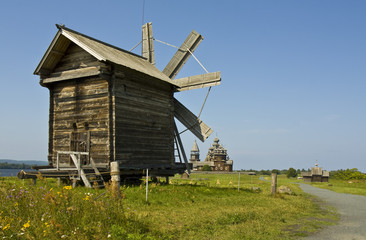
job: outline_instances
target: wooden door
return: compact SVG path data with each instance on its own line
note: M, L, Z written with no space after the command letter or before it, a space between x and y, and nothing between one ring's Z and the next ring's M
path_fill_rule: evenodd
M70 136L70 151L83 152L90 152L90 132L88 131L86 132L72 132ZM90 164L89 155L81 155L81 164L84 165L88 165ZM73 162L70 158L70 165L73 165Z

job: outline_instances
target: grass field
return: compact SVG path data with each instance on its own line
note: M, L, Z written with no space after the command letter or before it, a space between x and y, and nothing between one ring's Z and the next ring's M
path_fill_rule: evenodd
M145 184L134 186L121 186L122 199L116 200L111 195L109 189L90 189L79 187L72 189L69 185L57 186L56 181L51 179L38 180L36 185L32 185L30 181L13 178L0 178L0 236L4 239L14 238L31 239L191 239L294 239L316 230L327 224L335 224L338 215L331 209L321 207L295 185L285 177L279 175L278 186L285 185L291 188L293 194L278 194L274 196L270 196L270 181L259 180L257 176L240 175L240 184L238 192L238 174L193 174L190 179L172 178L169 185L157 183L149 183L148 202L146 202Z
M310 184L316 187L327 189L337 192L341 193L345 193L361 195L366 196L366 180L347 180L329 179L329 183L312 183Z

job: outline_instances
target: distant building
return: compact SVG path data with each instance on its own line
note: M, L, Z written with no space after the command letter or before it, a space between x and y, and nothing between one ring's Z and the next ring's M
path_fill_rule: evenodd
M222 171L231 172L233 169L233 160L230 160L226 149L220 144L219 143L220 140L216 137L213 144L212 145L209 149L206 157L204 161L202 163L199 158L200 154L196 141L195 141L191 151L190 163L194 164L193 165L193 171L202 171L205 165L211 168L212 171Z
M315 167L312 167L311 172L302 172L301 175L303 178L304 182L328 182L329 178L329 172L327 171L322 170L322 168L317 166L319 165L316 162Z

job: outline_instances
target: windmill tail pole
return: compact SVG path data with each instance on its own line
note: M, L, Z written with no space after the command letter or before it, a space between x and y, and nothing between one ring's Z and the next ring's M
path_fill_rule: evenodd
M111 175L111 184L112 196L115 198L121 198L120 189L120 176L119 163L116 161L110 163Z

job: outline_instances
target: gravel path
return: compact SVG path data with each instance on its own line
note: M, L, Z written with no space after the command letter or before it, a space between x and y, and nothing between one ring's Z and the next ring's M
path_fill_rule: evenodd
M307 193L317 196L327 204L336 208L341 216L338 225L328 227L323 230L303 239L307 240L319 240L317 239L326 240L366 240L366 197L357 195L338 193L329 190L317 188L307 184L300 183L300 187Z

